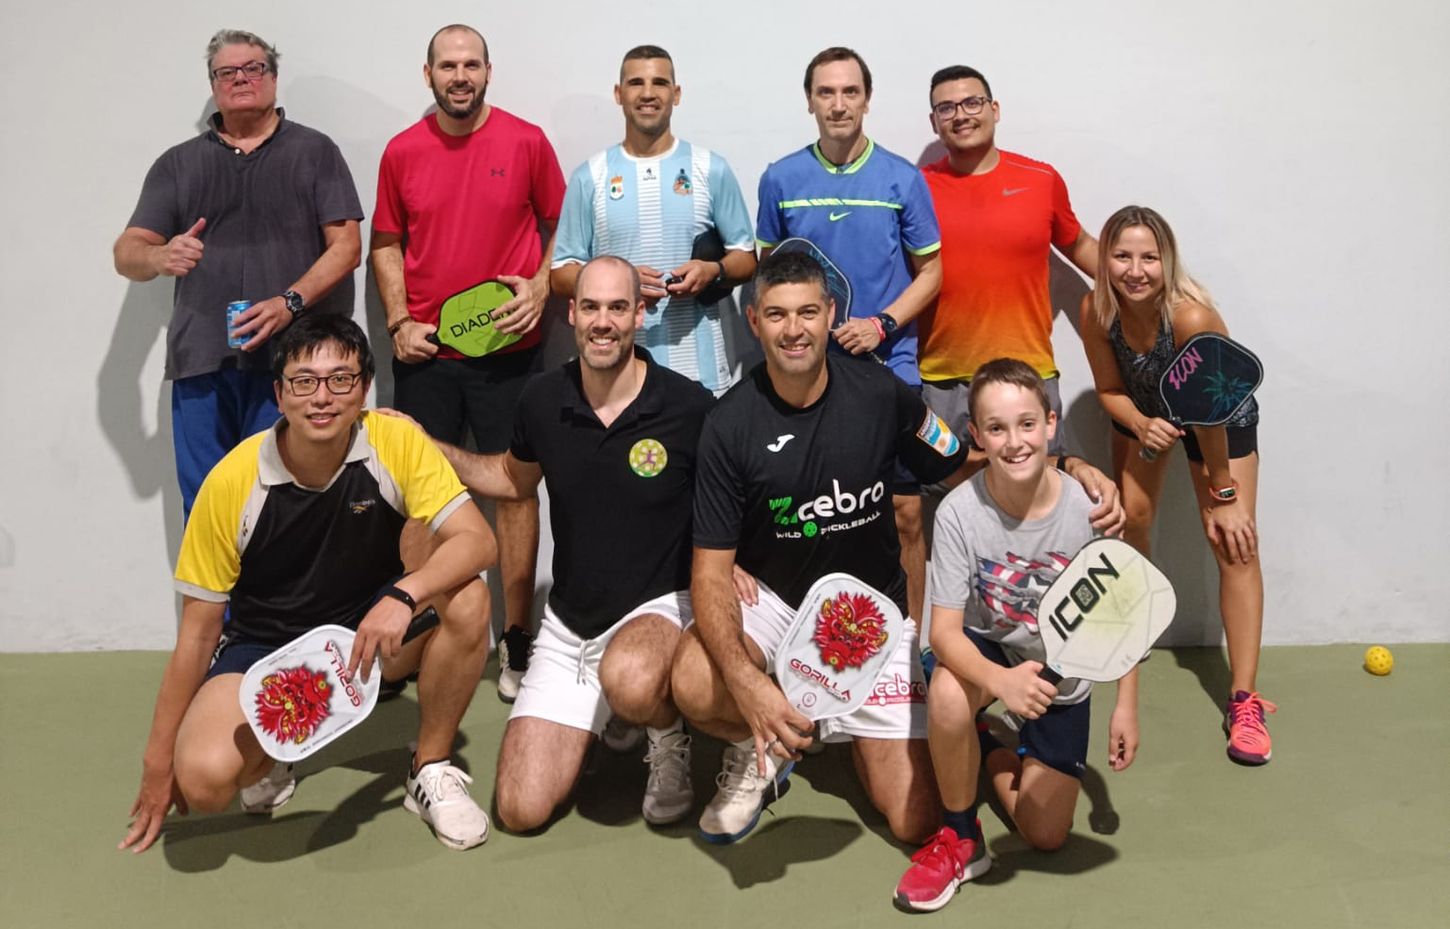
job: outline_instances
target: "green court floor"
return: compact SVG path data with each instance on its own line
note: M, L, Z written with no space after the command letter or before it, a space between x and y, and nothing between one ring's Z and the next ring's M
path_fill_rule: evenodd
M138 781L140 756L164 654L0 655L0 927L465 926L475 927L876 926L912 919L976 927L1437 927L1450 927L1450 645L1397 646L1394 674L1378 679L1359 669L1362 646L1266 648L1260 684L1281 710L1271 718L1275 760L1259 770L1228 762L1218 724L1227 671L1216 649L1157 651L1144 668L1141 754L1131 770L1114 775L1101 760L1107 714L1095 716L1093 759L1070 843L1052 856L1027 850L995 813L982 818L997 865L939 914L915 918L894 910L889 897L910 851L894 844L856 786L847 750L838 745L802 763L789 791L744 842L720 849L697 841L691 823L654 831L638 815L645 768L639 756L601 753L568 815L537 836L494 834L484 846L462 854L446 850L401 805L406 749L417 710L411 694L380 706L374 719L308 764L294 801L269 820L236 813L171 819L159 844L141 857L116 851ZM495 697L491 667L464 724L458 756L475 777L474 796L488 797L506 709ZM721 747L701 738L695 751L698 803L708 798Z

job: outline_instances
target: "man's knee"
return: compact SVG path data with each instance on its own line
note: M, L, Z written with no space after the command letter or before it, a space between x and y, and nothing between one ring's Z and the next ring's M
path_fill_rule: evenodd
M487 647L490 613L490 601L488 589L480 579L474 578L449 595L445 608L440 613L442 627L448 630L449 636L469 651Z
M514 781L500 778L496 786L495 799L496 812L499 823L510 832L520 833L533 831L545 825L555 813L556 805L552 798L543 796L537 789Z
M678 630L668 619L656 616L644 616L627 625L615 636L602 657L599 672L601 686L612 709L628 721L638 723L648 720L669 696L672 660L680 638Z
M692 628L682 635L674 656L670 674L672 696L676 705L687 718L701 720L712 718L717 709L714 695L716 670L696 632Z
M940 828L940 814L939 803L926 791L911 791L902 806L898 809L887 811L888 824L892 834L897 840L909 845L919 845Z

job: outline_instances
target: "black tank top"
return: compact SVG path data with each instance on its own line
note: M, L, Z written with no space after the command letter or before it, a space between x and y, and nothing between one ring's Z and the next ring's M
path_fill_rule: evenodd
M1168 411L1162 401L1158 387L1161 378L1176 354L1171 327L1165 325L1160 328L1154 343L1147 353L1139 354L1128 345L1123 335L1120 316L1112 321L1108 335L1127 393L1141 412L1148 416L1169 419ZM1258 409L1256 399L1251 397L1225 425L1231 427L1251 426L1258 424Z

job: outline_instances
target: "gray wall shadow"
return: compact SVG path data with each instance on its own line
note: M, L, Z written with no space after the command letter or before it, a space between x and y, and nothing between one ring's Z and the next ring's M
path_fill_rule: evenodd
M144 283L130 283L116 319L115 329L97 375L97 416L101 431L120 459L135 496L143 500L159 495L162 499L167 563L174 568L183 530L181 498L176 479L168 388L160 390L155 403L155 432L147 433L142 409L144 392L139 378L147 360L158 343L164 344L172 307L170 278Z

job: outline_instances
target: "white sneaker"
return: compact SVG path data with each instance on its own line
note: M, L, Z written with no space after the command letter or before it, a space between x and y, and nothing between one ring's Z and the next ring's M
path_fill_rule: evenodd
M647 730L649 745L644 760L650 767L641 813L646 822L656 825L666 825L682 819L693 806L694 796L690 778L691 738L678 723L677 728L670 730Z
M241 788L239 796L242 811L249 814L267 814L286 804L295 793L296 781L292 764L274 763L273 767L263 778L253 785Z
M723 756L721 772L717 776L718 791L702 813L699 824L701 837L706 841L718 844L733 843L748 834L755 826L764 807L782 794L788 786L787 779L794 765L793 761L783 761L771 755L766 758L766 777L760 777L752 739L726 746Z
M520 626L511 626L500 640L498 653L500 669L497 690L498 696L503 702L512 704L517 697L523 677L527 670L532 648L533 637Z
M466 786L473 781L468 774L445 760L423 766L416 775L407 779L404 806L429 825L440 842L449 847L460 850L471 848L486 841L489 829L488 815L472 799Z
M635 750L643 741L645 734L643 728L628 723L616 717L611 717L601 735L601 740L607 748L618 753L626 753Z

